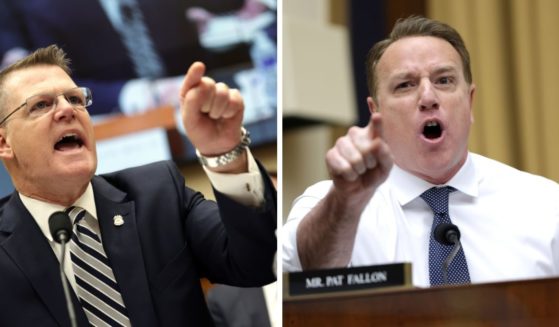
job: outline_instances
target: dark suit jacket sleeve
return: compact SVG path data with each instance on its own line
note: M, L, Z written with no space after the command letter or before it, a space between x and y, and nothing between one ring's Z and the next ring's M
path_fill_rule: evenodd
M265 204L258 208L247 207L238 203L219 192L215 192L217 202L205 199L202 194L185 186L185 180L173 162L160 162L103 176L108 182L126 193L129 200L133 200L137 219L140 239L143 248L143 254L148 266L148 274L157 274L165 265L181 255L186 255L193 263L199 277L205 277L214 283L253 287L265 285L276 280L272 267L276 248L276 192L262 167L265 189Z
M206 277L213 282L239 286L259 286L267 284L275 280L275 276L272 270L276 244L275 230L276 226L276 192L264 169L260 166L265 186L265 204L260 208L253 208L244 206L214 190L218 206L216 207L212 201L202 201L196 200L187 204L189 210L186 229L188 236L192 243L192 249L206 273ZM219 262L213 259L219 257ZM192 191L186 189L187 193Z

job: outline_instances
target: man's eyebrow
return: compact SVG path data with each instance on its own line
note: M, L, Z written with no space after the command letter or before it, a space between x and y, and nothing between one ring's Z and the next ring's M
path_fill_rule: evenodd
M445 66L437 67L434 71L435 74L448 73L455 73L459 70L454 66L448 65L449 66Z
M407 71L396 72L390 76L389 75L389 80L396 80L407 79L411 78L415 75L414 72L405 70Z
M390 80L401 80L413 78L416 75L414 71L408 70L401 70L403 71L396 72L387 78ZM445 66L436 67L432 72L433 74L454 73L458 72L458 68L453 65L443 65Z

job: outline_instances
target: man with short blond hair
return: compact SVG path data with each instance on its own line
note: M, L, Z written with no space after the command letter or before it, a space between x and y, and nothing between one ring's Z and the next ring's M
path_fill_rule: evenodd
M186 75L180 92L183 123L215 190L217 203L204 199L202 194L184 186L184 179L172 162L160 162L99 176L94 175L97 159L92 124L87 109L93 101L92 91L76 85L69 74L68 62L63 51L55 45L38 50L0 73L0 157L11 177L16 190L12 195L0 200L0 305L0 326L69 326L70 322L59 272L60 248L49 231L49 220L53 213L67 212L72 220L72 238L64 254L64 274L71 286L70 299L75 309L78 325L167 326L212 326L199 281L204 276L211 281L240 286L262 286L275 280L272 265L275 251L276 203L274 188L263 170L250 154L248 134L241 125L244 106L239 92L204 76L205 66L199 62L192 64Z

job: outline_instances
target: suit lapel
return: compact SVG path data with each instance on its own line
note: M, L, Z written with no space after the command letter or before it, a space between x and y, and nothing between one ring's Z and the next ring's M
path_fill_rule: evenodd
M21 201L18 195L14 193L5 207L0 224L0 231L6 233L7 237L1 241L0 245L28 279L45 305L60 325L69 325L69 319L60 276L59 263L50 245L33 218ZM71 292L73 302L79 324L83 326L87 325L87 320L74 292Z
M120 288L132 325L137 326L156 326L157 322L151 295L139 238L134 206L134 202L125 200L126 194L111 185L101 178L95 176L92 181L94 190L97 213L101 231L103 245ZM115 218L119 214L122 218L122 224L115 223Z

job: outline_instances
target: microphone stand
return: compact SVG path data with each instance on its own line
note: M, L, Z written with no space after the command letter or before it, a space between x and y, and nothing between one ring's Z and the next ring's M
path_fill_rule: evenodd
M452 240L454 244L453 248L447 258L444 260L443 265L443 280L445 285L448 284L448 269L450 264L453 260L459 251L461 247L461 242L458 240L454 234L453 240Z
M453 245L451 252L443 262L442 270L443 278L443 283L448 285L448 270L451 263L461 248L460 236L460 232L457 226L453 224L449 223L441 223L436 226L433 232L433 236L435 240L439 243L443 245Z
M66 234L60 235L61 241L61 255L60 274L64 292L65 298L67 299L66 304L67 302L67 308L71 325L71 327L77 327L77 321L73 304L64 270L65 255L66 239Z

